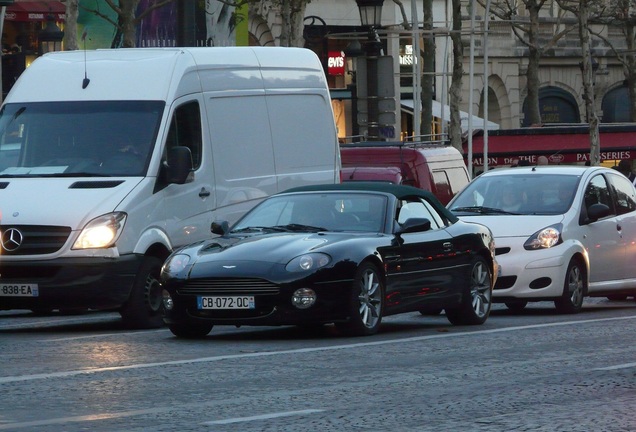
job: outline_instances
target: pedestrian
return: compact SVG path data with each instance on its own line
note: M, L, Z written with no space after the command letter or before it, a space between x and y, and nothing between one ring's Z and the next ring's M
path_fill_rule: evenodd
M632 183L636 185L636 174L633 173L632 168L632 164L630 160L621 160L616 168L616 169L624 175L629 178Z

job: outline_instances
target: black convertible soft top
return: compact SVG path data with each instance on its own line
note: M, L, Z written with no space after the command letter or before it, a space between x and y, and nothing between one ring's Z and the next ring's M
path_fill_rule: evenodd
M411 186L380 182L369 182L358 181L354 182L348 182L337 184L321 184L304 186L288 189L279 193L304 192L327 191L366 191L387 193L392 195L401 200L411 198L421 198L425 199L451 222L454 223L459 220L455 215L443 206L439 200L429 191Z

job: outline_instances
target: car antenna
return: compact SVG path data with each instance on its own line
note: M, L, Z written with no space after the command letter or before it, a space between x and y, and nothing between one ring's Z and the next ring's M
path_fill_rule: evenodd
M82 82L82 89L86 89L90 82L90 79L88 79L87 74L87 68L86 51L86 47L87 29L85 29L83 33L81 38L84 44L84 58L85 76Z

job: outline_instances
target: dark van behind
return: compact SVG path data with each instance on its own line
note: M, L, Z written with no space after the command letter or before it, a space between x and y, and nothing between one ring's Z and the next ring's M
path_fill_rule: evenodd
M358 142L350 144L340 144L342 166L341 175L341 182L356 181L383 181L392 183L410 185L432 192L444 205L470 181L463 155L453 146L434 143L396 142Z

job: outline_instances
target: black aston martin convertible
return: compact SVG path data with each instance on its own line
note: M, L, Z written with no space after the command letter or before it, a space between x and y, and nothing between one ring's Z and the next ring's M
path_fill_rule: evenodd
M291 189L265 199L229 229L228 223L213 223L212 232L218 236L182 248L174 252L163 265L165 321L175 336L192 338L206 336L215 325L296 325L335 324L340 331L348 335L372 335L379 330L383 316L408 312L444 310L449 322L459 325L477 325L485 322L490 314L492 289L497 273L493 238L489 229L479 224L463 222L446 210L432 194L417 188L379 183L348 183L336 185L321 185Z

